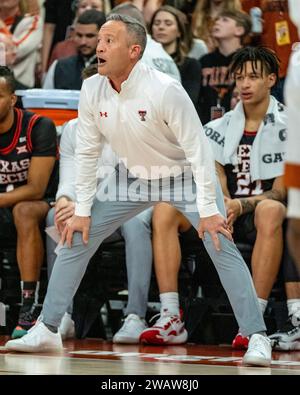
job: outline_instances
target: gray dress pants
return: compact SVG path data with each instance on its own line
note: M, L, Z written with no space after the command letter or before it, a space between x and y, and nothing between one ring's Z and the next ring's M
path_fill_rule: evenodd
M152 206L158 201L167 201L182 212L197 229L200 219L196 205L195 184L191 173L181 175L172 179L148 180L121 176L121 171L117 171L109 176L105 185L99 189L92 208L89 241L87 245L83 245L81 233L74 233L72 248L68 248L65 244L60 250L53 269L43 307L42 318L44 323L57 327L63 315L70 303L81 281L89 261L101 243L124 223L141 212ZM204 244L219 275L222 284L228 296L242 334L246 336L266 329L250 273L240 253L234 243L230 241L220 234L221 251L216 251L209 234L205 234ZM224 200L221 188L217 181L217 204L220 212L225 216ZM192 188L185 188L188 184ZM137 275L141 275L140 269Z

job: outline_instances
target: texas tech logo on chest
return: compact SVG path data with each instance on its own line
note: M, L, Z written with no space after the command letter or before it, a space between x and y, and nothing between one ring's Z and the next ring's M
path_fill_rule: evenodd
M147 112L148 111L143 110L139 110L138 113L140 117L141 121L146 121L146 117L145 119Z
M28 171L30 164L30 158L26 158L21 160L11 161L0 160L0 191L2 191L1 185L14 184L23 183L27 180L28 176Z
M28 153L28 150L26 145L22 145L24 146L17 146L16 149L17 155L23 154L24 153Z

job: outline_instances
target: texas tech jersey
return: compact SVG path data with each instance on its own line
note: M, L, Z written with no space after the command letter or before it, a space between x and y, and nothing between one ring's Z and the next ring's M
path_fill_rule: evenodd
M233 198L240 198L259 195L267 191L272 189L274 179L266 180L262 180L252 181L250 173L250 156L253 143L256 136L256 132L250 132L244 131L244 133L239 144L237 151L238 160L238 164L235 166L228 164L225 165L225 171L227 178L227 184L230 195Z
M8 192L27 183L30 161L33 156L57 156L57 152L56 131L55 126L50 119L25 111L18 109L14 109L14 120L13 125L10 130L4 133L0 134L0 193Z

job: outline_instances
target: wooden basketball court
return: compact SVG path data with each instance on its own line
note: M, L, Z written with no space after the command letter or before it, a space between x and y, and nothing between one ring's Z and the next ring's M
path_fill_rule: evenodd
M192 344L172 346L115 345L110 342L95 339L73 340L64 342L65 351L61 354L25 354L6 352L4 346L9 337L1 336L0 341L0 375L22 375L26 374L49 375L184 375L300 375L300 352L274 352L271 368L244 367L241 363L244 351L233 351L230 346L204 346Z

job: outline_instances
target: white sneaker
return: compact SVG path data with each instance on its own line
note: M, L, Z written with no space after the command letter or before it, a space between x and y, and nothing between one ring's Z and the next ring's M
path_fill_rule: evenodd
M59 331L63 340L74 338L75 338L75 324L71 317L72 316L68 313L65 313L61 321L61 323L59 327Z
M113 343L136 344L140 343L139 342L139 338L142 332L147 328L146 323L145 321L135 314L129 314L125 320L122 326L119 330L114 336L113 339Z
M29 353L51 351L62 351L63 349L62 341L59 331L58 333L54 333L49 330L42 321L37 321L37 323L29 330L27 334L22 337L23 338L8 341L5 345L6 350L12 351L29 352Z
M253 334L250 339L248 346L248 350L245 354L243 358L243 365L262 366L267 367L271 365L272 351L271 342L269 338L265 336L258 334Z
M286 323L283 328L275 333L269 337L272 343L273 349L283 351L300 350L300 318L296 315L291 315Z

